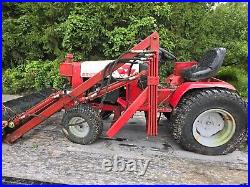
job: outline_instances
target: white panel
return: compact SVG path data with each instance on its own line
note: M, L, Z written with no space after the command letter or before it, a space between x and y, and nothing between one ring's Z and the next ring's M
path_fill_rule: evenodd
M114 60L102 60L100 61L87 61L81 62L81 77L91 77L95 75L97 73L104 69L105 67L106 66ZM112 74L114 78L125 78L127 77L128 67L130 66L129 62L128 64L125 64ZM139 72L139 64L134 64L132 68L131 75Z

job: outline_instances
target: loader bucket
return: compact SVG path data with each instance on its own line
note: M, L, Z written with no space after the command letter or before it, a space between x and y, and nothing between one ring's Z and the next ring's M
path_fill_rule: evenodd
M42 89L44 90L27 95L18 98L13 100L8 101L3 103L2 117L2 121L7 121L11 118L15 117L15 116L24 112L43 100L56 91L53 89Z

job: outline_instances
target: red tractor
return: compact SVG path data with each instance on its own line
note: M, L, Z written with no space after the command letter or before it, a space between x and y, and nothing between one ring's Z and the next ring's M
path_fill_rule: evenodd
M102 133L104 119L113 114L113 121L106 134L109 138L115 136L132 116L138 111L144 111L146 119L146 130L147 136L156 136L158 132L158 122L159 114L163 113L169 120L170 129L173 136L184 149L203 154L213 155L226 154L235 150L247 136L247 104L239 95L232 85L214 77L222 64L226 53L225 48L216 48L207 52L201 60L189 62L175 62L173 73L166 78L164 83L160 83L158 73L159 64L167 60L177 60L174 55L160 47L159 34L155 32L115 60L107 61L97 61L73 62L73 55L68 54L65 60L60 66L60 74L69 80L71 88L53 93L49 92L40 96L33 103L34 107L24 107L22 112L9 115L3 124L4 140L9 143L14 141L58 111L65 110L61 125L65 134L70 141L80 144L90 144L96 141ZM14 111L11 103L5 103L4 111Z

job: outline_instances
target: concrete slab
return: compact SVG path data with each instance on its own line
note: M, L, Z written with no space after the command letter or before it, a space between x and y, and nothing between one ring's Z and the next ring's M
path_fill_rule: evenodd
M145 131L145 121L143 113L137 113L127 124L114 139L109 139L105 138L105 133L109 127L111 118L105 121L105 128L101 139L91 145L81 145L70 142L63 134L59 125L63 112L60 112L49 119L41 125L36 128L12 145L2 144L2 170L3 176L66 184L187 184L238 184L247 183L248 179L248 154L240 151L236 151L230 154L223 156L206 156L185 151L178 145L173 140L169 134L167 126L168 122L164 117L160 122L159 131L159 136L152 138L147 138ZM136 163L142 162L142 164L149 162L145 175L140 175L141 171L138 165L137 171L108 171L106 171L102 166L104 160L110 160L113 164L116 155L120 161L127 163L131 159L136 161Z

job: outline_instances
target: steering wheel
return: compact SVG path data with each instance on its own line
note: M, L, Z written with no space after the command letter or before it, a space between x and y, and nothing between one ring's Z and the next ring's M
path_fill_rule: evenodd
M159 54L161 59L165 59L166 61L166 59L173 60L177 60L177 58L171 53L162 48L159 48L159 53L161 54Z

